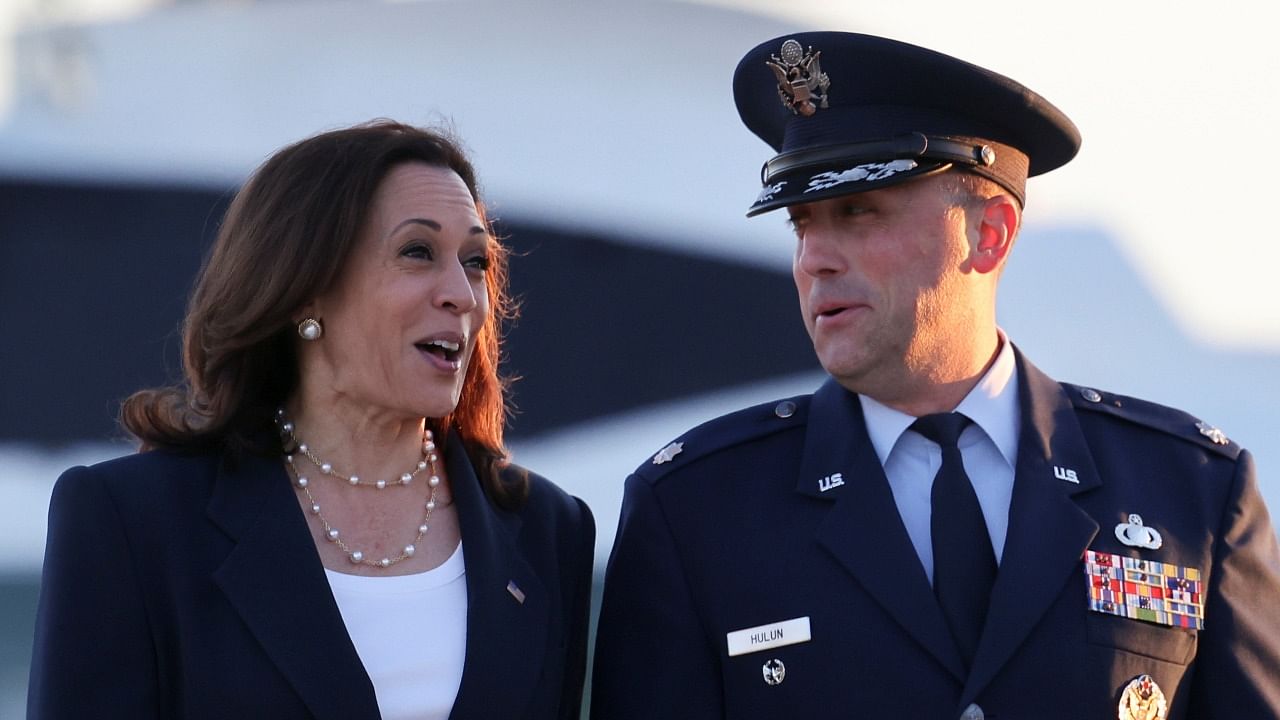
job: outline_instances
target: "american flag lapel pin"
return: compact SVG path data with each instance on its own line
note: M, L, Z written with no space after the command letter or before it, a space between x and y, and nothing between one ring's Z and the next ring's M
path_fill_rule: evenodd
M518 603L523 604L526 598L525 594L518 586L514 580L510 580L506 588L507 592L513 596Z

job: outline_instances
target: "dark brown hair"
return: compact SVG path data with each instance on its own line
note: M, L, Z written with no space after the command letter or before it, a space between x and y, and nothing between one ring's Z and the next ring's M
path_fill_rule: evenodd
M355 246L376 189L392 168L411 161L452 169L464 182L485 219L474 170L458 143L445 133L382 120L317 135L281 149L259 167L233 200L196 281L183 325L183 384L139 391L123 402L120 423L148 449L160 447L195 450L223 447L233 452L282 453L272 422L274 412L295 390L300 380L293 313L334 284ZM489 494L503 507L518 508L528 490L525 477L504 481L500 474L507 456L503 442L506 382L498 375L500 320L509 318L513 309L507 291L507 251L494 239L486 278L492 316L482 327L465 377L459 402L453 413L430 424L439 436L456 430Z

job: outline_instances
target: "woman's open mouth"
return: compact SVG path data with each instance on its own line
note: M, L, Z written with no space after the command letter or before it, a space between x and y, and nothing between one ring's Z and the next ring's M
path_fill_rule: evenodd
M432 361L439 369L447 371L455 371L460 369L462 343L452 340L439 338L415 343L415 347Z

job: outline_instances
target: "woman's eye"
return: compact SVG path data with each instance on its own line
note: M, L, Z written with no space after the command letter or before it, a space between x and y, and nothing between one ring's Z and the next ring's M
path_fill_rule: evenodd
M464 265L469 268L485 271L489 269L491 263L490 258L486 255L479 255L464 261Z
M433 253L431 247L424 244L415 243L407 246L402 250L402 255L408 257L429 260L433 260Z

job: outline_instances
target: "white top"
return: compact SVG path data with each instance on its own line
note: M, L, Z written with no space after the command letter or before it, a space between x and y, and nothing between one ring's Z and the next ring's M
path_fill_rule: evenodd
M383 720L446 720L456 699L462 676L466 645L467 596L463 550L461 542L444 564L426 572L402 576L370 577L345 574L326 569L326 575L350 637L374 687Z
M998 563L1001 558L1006 536L1016 463L1020 423L1016 364L1011 345L1001 331L1001 349L992 365L974 388L955 409L973 421L963 432L958 442L964 466L977 495ZM932 483L941 465L941 450L938 445L908 428L916 418L891 408L863 395L859 395L870 439L882 464L900 515L930 583L933 579L933 559L930 524Z

